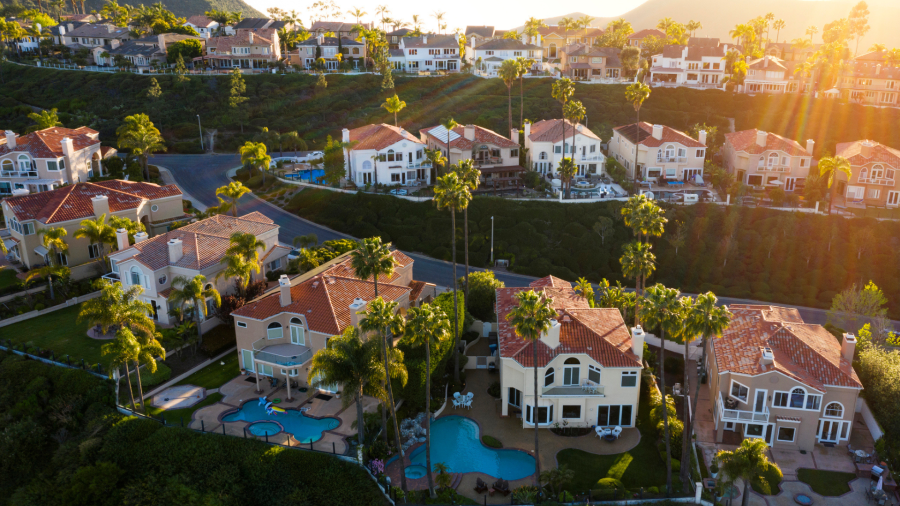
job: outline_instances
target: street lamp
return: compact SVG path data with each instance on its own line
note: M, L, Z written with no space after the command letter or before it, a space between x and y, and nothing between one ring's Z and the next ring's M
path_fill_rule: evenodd
M198 127L200 135L201 149L205 151L204 144L203 146L202 132L202 128L199 114L197 115L198 123Z
M494 245L494 216L492 216L491 219L491 225L492 223L491 230L491 266L493 266L494 262L493 243Z

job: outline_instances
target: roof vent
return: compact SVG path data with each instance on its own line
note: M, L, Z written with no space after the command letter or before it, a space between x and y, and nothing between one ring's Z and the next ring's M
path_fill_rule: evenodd
M570 319L569 315L564 315L561 320L561 321L565 322L569 322L571 321L571 317Z
M319 281L314 281L312 284L312 288L317 288L319 284Z
M761 352L760 365L769 365L773 364L774 360L774 355L772 349L768 347L761 348Z

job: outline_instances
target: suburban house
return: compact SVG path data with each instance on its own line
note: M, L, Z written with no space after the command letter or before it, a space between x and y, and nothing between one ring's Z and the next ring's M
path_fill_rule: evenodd
M183 25L194 29L202 38L207 39L212 36L214 31L218 30L220 25L217 21L215 21L204 15L195 15L188 18Z
M76 239L74 235L83 220L112 215L124 217L144 224L148 234L153 235L164 232L173 221L185 219L182 203L182 192L174 185L159 186L151 183L111 180L95 183L76 183L54 190L28 195L8 197L2 201L3 211L7 227L11 235L9 248L11 255L29 269L48 264L50 252L42 245L41 229L62 227L67 230L66 242L69 246L68 255L61 255L56 261L71 268L73 278L77 279L97 275L100 268L96 261L101 255L100 250L108 245L92 244L86 239Z
M351 144L344 148L344 155L347 180L361 186L376 184L391 185L432 184L431 164L425 156L425 143L403 128L385 124L372 124L351 130L345 128L342 132L342 142Z
M126 27L118 27L111 24L84 24L78 27L70 26L70 22L66 31L62 36L66 46L79 46L90 48L105 46L121 45L126 41L131 39L130 30Z
M706 87L718 87L726 74L724 57L732 45L720 43L718 38L691 37L686 45L665 45L662 53L653 56L650 66L651 84L692 85Z
M214 68L231 68L250 69L267 68L281 59L281 49L276 29L267 28L265 29L237 29L235 35L210 37L207 41L205 54L193 60L203 62Z
M578 43L591 46L602 36L603 30L596 28L590 28L564 31L559 26L551 26L538 29L539 33L539 40L535 41L542 49L542 59L551 60L559 58L559 51L564 47L569 45Z
M645 46L645 42L648 37L653 37L664 40L667 38L665 33L658 29L653 28L651 29L643 29L633 33L627 37L629 47L630 46L639 47L643 49Z
M459 34L444 35L425 34L417 37L403 37L399 43L398 50L403 52L403 59L400 66L401 69L412 72L425 71L439 71L458 72L461 67L461 59L459 43Z
M521 416L523 427L551 428L557 423L578 427L633 427L637 418L644 339L644 332L638 327L630 332L617 308L591 308L587 300L575 293L568 281L549 276L532 282L527 288L501 288L496 290L499 365L501 388L501 416ZM532 354L532 344L516 334L514 326L507 321L507 316L516 306L516 293L531 289L550 299L558 317L551 321L551 328L534 343L536 353ZM535 354L537 363L538 391L534 392L534 376Z
M776 134L755 129L726 133L722 152L724 169L735 175L736 180L751 186L761 187L781 184L785 191L801 190L813 164L813 152L815 141L807 140L805 148L795 141Z
M452 166L462 160L473 160L474 166L481 171L483 185L480 189L489 190L505 186L516 186L522 183L520 176L525 170L519 163L519 152L520 148L519 143L478 125L460 125L449 131L449 150L447 145L448 133L445 127L438 125L420 130L421 139L430 150L439 149L444 155ZM510 133L518 139L518 129Z
M620 126L613 129L613 136L609 143L609 156L613 157L626 168L630 178L634 178L635 146L638 150L637 164L639 177L646 181L676 180L681 181L695 181L698 176L702 178L706 151L706 132L701 130L698 141L685 133L664 125L641 123Z
M7 130L4 137L0 139L0 197L15 194L15 190L21 190L25 193L35 193L51 190L68 183L86 182L91 177L103 175L103 159L115 155L116 149L109 147L101 147L98 132L87 127L72 129L60 127L52 127L20 136Z
M848 182L843 181L845 175L839 175L837 192L842 195L846 195L847 203L863 204L867 206L896 208L900 203L900 186L898 182L897 174L900 169L900 150L892 148L871 140L864 140L846 143L837 143L836 148L836 156L844 157L851 163L852 179Z
M153 35L139 39L126 41L120 45L114 39L110 46L93 47L91 51L95 62L100 65L106 64L113 65L117 56L125 57L133 66L147 68L155 63L163 66L167 65L167 50L169 46L177 42L192 39L199 40L203 46L207 40L196 36L171 33ZM108 54L108 57L103 57L104 53Z
M794 93L800 90L807 91L809 84L809 79L801 73L794 73L800 62L782 60L775 56L767 55L761 58L747 61L748 69L741 92L754 94L761 93L781 94L786 93Z
M226 267L222 262L230 245L230 237L236 232L251 233L266 244L265 251L260 252L261 265L260 274L253 274L254 279L264 278L267 272L279 270L286 266L289 248L278 244L278 225L257 211L240 217L220 214L156 236L148 239L146 234L135 234L135 244L130 245L127 230L120 229L116 232L118 251L109 255L111 272L104 277L127 286L138 285L144 288L140 298L153 306L153 319L164 326L177 323L169 313L173 306L168 299L173 289L172 281L179 276L191 279L198 275L206 276L207 287L214 287L223 295L233 292L234 278L215 278ZM213 299L206 299L207 317L201 316L201 325L204 332L222 322L215 316L215 305ZM190 320L191 315L185 315L185 319Z
M231 313L235 323L238 353L242 370L254 373L258 384L260 376L277 378L282 381L297 381L299 386L307 386L315 379L308 376L309 363L313 355L324 348L329 338L340 334L348 327L358 327L369 302L375 299L373 279L359 280L350 264L350 253L346 253L310 271L292 278L282 274L278 286ZM398 250L391 252L397 264L393 276L381 276L378 283L378 294L387 301L397 302L401 313L430 301L436 296L435 285L413 280L413 260ZM341 385L333 385L322 390L335 392ZM290 383L286 394L290 399L291 389Z
M358 24L354 22L320 21L316 21L312 25L308 32L314 35L323 35L329 33L334 37L345 37L353 39L357 38L360 34L353 29ZM373 23L358 23L367 30L373 29Z
M495 39L483 43L468 52L467 59L477 66L480 60L481 69L488 75L493 76L498 75L499 69L505 60L515 60L520 57L533 60L532 70L538 70L542 69L541 56L541 46L529 44L517 39Z
M350 62L354 69L364 65L366 56L366 42L364 37L359 41L345 37L339 41L337 37L327 37L323 35L317 35L297 44L296 50L288 52L288 57L291 64L300 65L310 69L319 57L325 60L327 70L339 70L340 64L335 55L341 52L343 61Z
M718 338L708 340L708 361L707 366L717 442L723 441L725 431L732 431L744 438L762 439L773 448L812 451L816 444L847 444L852 430L857 401L862 385L852 365L857 339L851 334L844 334L841 343L823 326L804 323L797 309L776 306L735 304L728 307L734 316L728 329Z
M619 58L619 49L608 47L597 47L580 43L576 43L563 47L560 51L558 68L561 74L574 80L618 79L624 75L621 62Z
M389 49L399 49L400 40L408 34L413 31L408 28L400 28L389 32L386 35L389 45Z
M466 27L464 34L466 38L466 45L473 48L483 43L498 37L495 33L495 26L477 25L471 25Z
M767 44L765 54L771 56L778 58L785 61L796 62L803 62L808 60L821 46L821 44L813 44L803 48L798 47L792 43L775 43L771 42Z
M841 97L850 101L867 105L888 106L896 106L898 102L898 92L900 92L900 68L892 67L885 63L886 51L881 50L861 55L851 61L839 80L837 84Z
M605 171L606 163L606 157L601 151L602 140L584 125L579 124L575 125L570 120L554 119L540 121L532 124L526 122L524 126L524 137L530 165L532 169L546 176L557 174L559 164L562 159L574 156L575 162L578 168L577 176L585 176L592 173L600 174Z
M244 18L236 24L233 27L236 32L240 30L248 30L252 31L267 30L276 31L286 27L289 30L295 29L293 23L267 18Z

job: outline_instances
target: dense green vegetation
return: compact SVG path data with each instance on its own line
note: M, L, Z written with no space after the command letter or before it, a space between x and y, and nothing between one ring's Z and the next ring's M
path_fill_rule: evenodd
M900 296L900 223L863 218L854 219L711 204L701 204L666 208L667 225L662 239L651 239L659 265L647 284L658 282L692 293L712 291L717 295L826 308L838 291L872 280L881 288L892 305L889 314L898 315ZM514 201L483 196L472 201L469 208L470 263L475 266L487 266L490 256L491 215L495 217L495 258L510 260L514 272L537 276L552 274L573 281L581 275L596 283L601 277L632 286L634 280L622 279L620 261L623 245L632 239L632 232L622 222L619 202L576 204ZM451 226L449 212L436 210L432 202L416 203L391 197L304 190L288 202L287 209L303 217L357 237L379 236L404 250L418 252L449 261L450 245L445 231ZM592 227L602 215L614 220L613 232L602 240ZM457 216L457 260L462 262L462 217ZM672 242L681 236L684 242L676 249Z
M813 469L802 468L797 471L798 480L808 484L814 492L824 496L838 496L851 491L849 482L855 479L856 475L852 473L848 473Z
M242 0L164 0L160 2L173 12L177 16L186 18L195 15L202 14L208 10L241 11L245 17L263 17L265 16ZM79 13L83 6L84 12L100 11L107 2L103 0L85 0L83 4L78 3ZM10 0L1 0L0 6L9 5L16 3L27 5L29 2ZM71 8L67 1L63 14L72 14ZM128 2L121 2L123 5Z
M0 494L0 505L25 505L110 506L123 504L142 505L222 505L247 506L281 504L316 505L383 505L385 499L364 470L331 456L270 446L261 441L194 432L188 429L163 427L159 422L121 416L113 407L114 385L82 371L55 367L5 354L0 355Z

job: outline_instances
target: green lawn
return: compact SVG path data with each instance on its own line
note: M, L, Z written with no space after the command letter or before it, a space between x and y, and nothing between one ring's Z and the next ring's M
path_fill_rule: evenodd
M190 422L193 412L204 407L217 403L224 397L219 393L214 393L209 395L201 402L193 406L186 408L167 410L150 406L148 401L148 405L147 410L149 415L158 418L164 418L170 424L181 424L183 418L185 425Z
M176 384L181 385L189 384L209 389L213 389L218 388L228 381L232 379L240 374L240 369L237 352L233 352L207 366ZM224 365L220 364L224 361Z
M4 339L9 339L17 344L32 343L40 348L52 350L58 358L64 358L68 354L73 362L83 359L90 364L103 363L105 368L108 363L107 359L101 356L101 346L109 341L96 340L88 337L87 332L89 325L83 322L79 324L76 320L81 308L80 304L4 327L2 333Z
M813 491L823 496L838 496L851 491L849 484L856 476L852 473L848 473L800 468L797 475L800 482L808 483Z
M14 285L18 282L16 275L17 274L16 270L9 266L0 266L0 291L8 288Z

